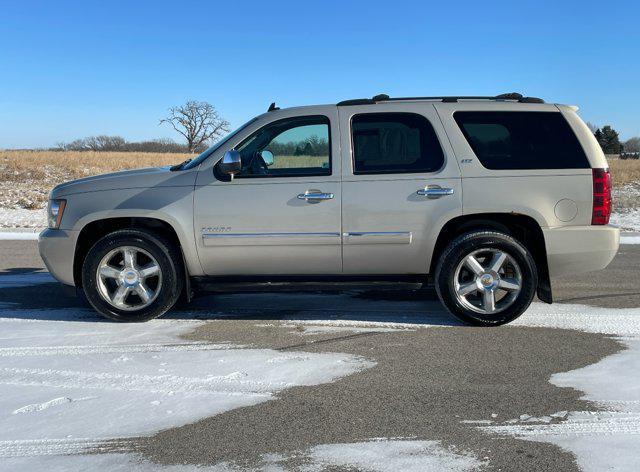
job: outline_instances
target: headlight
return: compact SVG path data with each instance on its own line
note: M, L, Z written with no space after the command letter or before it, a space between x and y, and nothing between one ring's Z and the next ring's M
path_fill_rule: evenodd
M55 200L49 200L48 209L48 224L49 228L54 229L59 228L60 224L66 204L66 200L62 199L57 199Z

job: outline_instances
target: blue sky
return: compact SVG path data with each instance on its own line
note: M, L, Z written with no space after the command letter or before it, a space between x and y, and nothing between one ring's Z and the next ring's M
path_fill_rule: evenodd
M600 125L611 124L626 138L640 134L640 8L638 2L511 1L431 2L320 1L270 2L58 1L0 0L0 148L44 147L94 134L116 134L132 140L179 136L168 127L157 125L169 106L193 99L210 101L234 127L266 109L271 100L283 106L336 102L345 98L366 97L382 92L394 96L453 94L493 94L516 91L553 101L580 105L582 118Z

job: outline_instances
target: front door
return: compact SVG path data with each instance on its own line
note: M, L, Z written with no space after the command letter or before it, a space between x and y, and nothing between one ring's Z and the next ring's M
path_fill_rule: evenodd
M345 274L428 274L434 246L441 228L446 222L462 213L462 192L460 171L432 103L391 103L376 108L374 113L369 105L339 107L340 125L342 133L343 167L343 270Z
M342 270L341 247L341 194L337 115L335 108L326 108L320 115L281 117L265 124L233 147L241 153L242 171L231 182L211 178L206 185L196 185L194 200L194 221L199 257L207 275L246 275L339 274ZM205 168L200 172L212 172L211 168ZM330 140L336 135L335 144Z

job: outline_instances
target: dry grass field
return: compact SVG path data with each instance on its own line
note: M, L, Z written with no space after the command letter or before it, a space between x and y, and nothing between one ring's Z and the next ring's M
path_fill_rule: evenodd
M14 208L37 209L45 206L49 192L53 186L65 181L91 175L133 168L163 166L180 162L192 156L187 154L108 152L64 152L42 151L0 151L0 208ZM629 187L640 187L640 160L628 160L610 159L609 161L616 190ZM321 167L324 159L320 157L302 156L276 156L274 168L288 168L294 160L297 164L304 160L306 165Z
M610 159L609 162L611 172L613 180L614 187L621 187L630 184L636 184L640 185L640 160L630 160Z
M190 157L190 154L115 152L63 152L41 151L0 151L0 207L11 208L37 209L45 206L50 190L56 185L65 181L98 174L134 168L163 166L181 162Z

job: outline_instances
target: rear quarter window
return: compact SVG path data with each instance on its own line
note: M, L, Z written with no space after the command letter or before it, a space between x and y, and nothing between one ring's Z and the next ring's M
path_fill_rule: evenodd
M474 112L460 111L454 113L454 118L472 149L484 167L495 170L552 169L567 169L590 168L589 162L576 136L560 112Z

